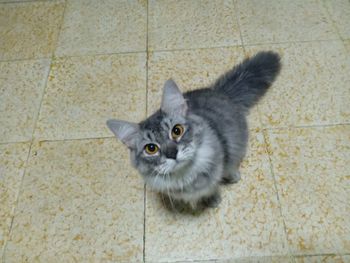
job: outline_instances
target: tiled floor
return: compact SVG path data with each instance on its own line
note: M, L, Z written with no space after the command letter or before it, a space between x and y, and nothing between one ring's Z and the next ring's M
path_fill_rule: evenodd
M58 0L45 1L0 0L0 239L1 261L6 262L233 262L350 262L350 2L346 0L253 1L249 0ZM270 92L252 112L250 118L251 135L249 151L241 169L243 178L238 184L224 187L221 207L194 215L175 213L166 210L158 196L146 188L137 172L131 168L127 150L115 140L105 126L106 119L113 117L139 121L158 107L163 82L172 76L184 90L205 86L244 57L266 49L278 51L283 56L283 70Z

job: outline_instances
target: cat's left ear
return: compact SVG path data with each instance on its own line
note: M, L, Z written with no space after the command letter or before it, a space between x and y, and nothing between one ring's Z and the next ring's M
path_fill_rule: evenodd
M183 116L185 116L187 112L187 103L178 87L175 82L171 79L170 79L168 80L167 80L164 86L162 99L161 106L161 110L166 113L170 115L175 115L179 114Z
M138 124L125 121L111 119L107 121L107 125L110 130L114 133L116 137L122 141L129 148L133 148L135 147L135 143L140 130Z

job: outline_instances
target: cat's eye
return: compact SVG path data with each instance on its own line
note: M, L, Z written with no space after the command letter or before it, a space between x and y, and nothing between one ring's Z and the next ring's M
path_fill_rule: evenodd
M171 132L171 134L172 138L176 140L177 139L184 133L184 127L182 125L178 124L176 124L173 128Z
M144 149L147 154L152 155L156 154L157 153L159 149L157 145L155 144L147 144Z

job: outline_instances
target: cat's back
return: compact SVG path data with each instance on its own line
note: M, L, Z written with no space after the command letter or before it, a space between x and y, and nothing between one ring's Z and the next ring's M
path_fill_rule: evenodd
M239 159L244 155L248 134L247 123L245 114L240 105L238 105L225 94L209 88L205 88L188 92L184 94L184 96L188 104L189 112L197 115L203 118L209 125L215 133L223 148L225 159L226 161L232 159Z
M208 88L201 89L190 91L185 93L184 96L191 111L196 113L200 113L206 110L213 112L218 112L224 114L230 114L235 110L235 106L230 98L224 94L215 90Z
M218 130L222 133L226 133L230 131L229 133L236 133L240 131L244 131L247 129L246 118L244 112L240 107L240 105L236 105L234 101L230 99L227 95L218 91L209 88L205 88L186 92L184 96L187 102L190 112L200 116L207 120L211 126Z

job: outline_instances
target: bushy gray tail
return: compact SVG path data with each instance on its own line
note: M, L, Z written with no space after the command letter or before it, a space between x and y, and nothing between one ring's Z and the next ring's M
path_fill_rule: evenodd
M251 58L246 59L240 64L236 66L218 79L213 88L224 93L230 97L235 103L240 104L247 110L257 103L262 96L264 95L275 79L280 71L281 66L280 57L277 53L270 51L263 51L265 52L260 52Z

